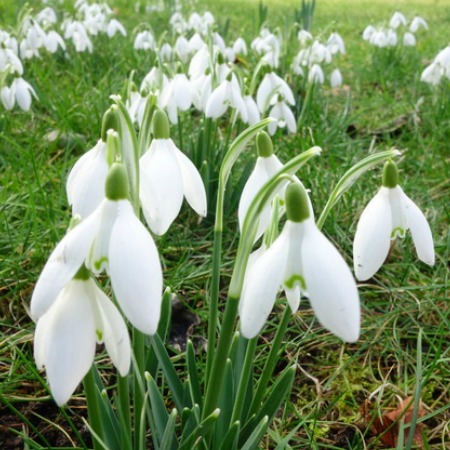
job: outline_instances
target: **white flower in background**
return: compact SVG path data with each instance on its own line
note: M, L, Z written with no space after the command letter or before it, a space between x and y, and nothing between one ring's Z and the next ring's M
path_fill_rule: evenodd
M202 179L194 164L178 149L170 137L168 119L163 111L157 110L153 117L153 139L149 148L140 159L140 200L145 219L151 230L158 235L163 235L168 229L179 213L184 197L197 214L205 218L207 212L206 201L206 194Z
M55 31L52 30L47 33L45 41L45 48L51 53L55 53L58 49L58 47L62 49L62 50L66 50L66 46L64 41L62 37Z
M291 89L286 82L272 71L265 75L258 89L256 99L258 107L261 113L264 113L268 108L270 104L272 98L277 94L282 95L288 104L295 105L294 95Z
M394 29L397 29L400 25L405 26L407 25L407 21L404 15L398 11L394 13L389 23L389 26Z
M150 31L146 30L141 32L136 35L134 42L134 49L137 50L155 50L156 48L156 43L153 35Z
M257 123L261 120L261 116L256 103L252 96L248 95L247 95L243 97L243 98L247 114L247 119L246 123L247 123L251 126Z
M188 43L189 53L193 53L199 50L205 45L206 45L204 41L198 33L196 33L189 39Z
M83 219L90 215L98 206L105 197L105 182L109 170L106 156L107 148L106 142L100 139L94 147L81 156L72 168L67 180L66 187L68 202L72 209L72 215L81 217Z
M332 88L336 88L341 86L343 82L343 80L341 72L340 73L339 69L334 69L330 77L330 85Z
M148 95L144 95L142 91L132 90L126 103L127 109L130 117L133 123L137 123L140 127L142 123L143 118L145 111L145 107L148 99Z
M173 50L170 44L166 43L164 43L159 50L159 55L161 62L170 62L173 58L174 51Z
M77 52L83 52L87 51L92 53L93 49L93 46L91 41L84 26L81 22L77 21L71 21L66 24L64 35L64 39L71 39L74 46Z
M450 77L450 46L448 46L439 52L434 61L439 65L441 66L445 74L449 79Z
M354 342L358 339L360 331L360 311L358 291L352 275L345 261L332 244L316 227L309 205L308 195L300 183L291 183L286 190L286 203L287 221L281 234L273 243L257 260L246 273L242 295L239 303L240 325L242 335L248 339L256 337L263 327L273 307L280 285L284 288L291 309L294 313L299 305L301 293L308 296L312 307L320 323L326 328L346 342Z
M261 31L259 36L252 41L251 47L257 54L261 55L263 60L273 68L277 68L279 64L279 60L281 48L281 39L267 29L263 28Z
M237 54L247 55L247 46L245 41L243 38L239 37L240 38L237 38L233 44L233 51L236 55Z
M129 370L131 358L130 341L126 325L121 315L115 306L99 288L84 268L85 273L81 278L75 278L66 285L59 294L51 308L38 321L35 334L34 347L34 356L38 370L45 368L51 392L57 404L61 406L68 401L76 388L90 369L94 361L96 343L104 343L111 360L118 370L121 376L125 376Z
M311 83L316 83L323 84L325 79L323 71L320 65L316 64L313 64L310 68L308 74L308 81Z
M432 235L426 218L414 202L409 199L398 184L398 173L397 168L393 162L389 161L385 165L383 171L383 185L375 196L366 207L361 215L358 223L353 246L355 276L358 280L365 281L372 277L380 268L387 258L392 240L398 236L403 238L407 230L410 230L419 259L429 265L434 265L435 258Z
M247 109L238 83L235 77L231 76L224 80L217 88L213 90L206 105L205 112L206 117L210 117L216 119L224 114L230 106L237 111L244 122L247 122L248 118L247 113Z
M193 98L193 103L196 109L203 112L205 111L207 103L211 95L212 91L212 78L211 74L206 74L206 73L196 78L191 80L191 84L194 93Z
M333 32L329 37L327 42L327 46L332 54L336 54L338 53L345 54L345 46L344 42L342 38L337 32Z
M224 40L220 35L219 33L215 32L212 34L213 44L222 52L224 52L226 48L226 45Z
M122 164L113 164L106 180L105 197L93 213L68 232L52 252L36 284L31 301L30 309L33 319L38 320L51 309L64 287L70 282L84 262L88 268L98 275L105 268L111 279L112 288L121 309L132 325L143 333L151 335L156 332L160 316L162 297L162 272L157 249L151 236L136 216L128 199L128 179Z
M300 45L305 46L308 41L313 39L313 38L312 34L308 31L303 29L301 29L298 33L297 37L300 44Z
M444 71L442 67L438 63L434 62L433 61L430 65L425 68L421 75L421 81L428 83L434 86L438 85L441 81L441 80L444 75Z
M177 12L175 12L171 17L169 22L172 27L173 31L178 34L181 34L188 30L188 25L186 21L184 19L181 13Z
M310 65L316 63L320 64L324 62L331 63L332 59L332 53L330 49L316 40L313 43L310 49L304 49L305 53L309 56L305 62L305 65ZM334 43L333 46L338 47Z
M119 33L126 37L127 33L124 27L119 21L115 19L111 19L108 24L107 27L107 34L109 38L113 37L116 33Z
M13 108L16 101L18 105L23 111L29 111L31 105L33 95L37 100L37 96L32 86L26 81L23 78L19 77L14 79L10 87L4 86L1 90L1 99L4 106L8 111Z
M174 47L174 49L177 54L182 62L186 63L189 58L191 53L191 49L189 43L189 41L183 36L179 36L176 41Z
M417 16L415 16L412 21L409 28L410 32L414 33L418 31L421 27L427 30L429 29L427 22L421 17Z
M370 25L365 28L365 29L362 36L364 40L370 40L371 37L376 30L372 25Z
M196 52L193 56L190 62L189 66L188 73L191 79L192 80L202 76L205 72L212 64L210 52L208 47L206 44Z
M281 96L277 100L269 111L268 116L277 120L268 124L268 130L271 136L276 132L276 128L287 128L291 133L295 133L297 130L297 125L295 117L292 111Z
M160 67L154 66L148 73L144 78L142 82L140 87L140 91L146 91L152 93L157 96L158 96L160 92L164 89L169 82L168 78Z
M406 32L403 37L403 42L404 46L415 46L416 44L416 40L415 35L409 32Z
M57 22L57 17L55 12L53 8L49 7L47 7L42 10L36 15L35 19L37 22L45 27L49 25L54 24Z
M5 70L10 64L13 74L14 72L19 75L23 75L23 66L20 60L13 50L9 48L2 48L0 44L0 71Z
M158 100L159 107L167 110L171 123L178 123L178 111L187 111L191 106L193 101L194 93L193 89L189 80L184 73L177 73L171 81L164 87Z

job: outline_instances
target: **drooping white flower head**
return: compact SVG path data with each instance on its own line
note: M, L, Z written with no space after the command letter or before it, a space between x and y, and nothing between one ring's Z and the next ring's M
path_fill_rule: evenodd
M271 99L277 94L281 94L289 105L295 105L295 101L293 93L286 81L281 78L272 71L265 75L258 89L256 99L258 107L261 113L264 113L268 108L270 104Z
M230 74L211 94L206 105L205 113L206 117L210 117L216 119L224 114L227 110L230 107L238 111L241 118L245 123L248 120L247 111L243 98L239 84L234 74Z
M364 31L362 36L364 40L370 40L370 39L372 35L376 30L375 29L372 25L368 25L364 30Z
M21 76L23 73L23 66L21 61L18 57L14 51L9 48L3 48L0 44L0 71L4 70L10 65L12 69L12 73L16 73Z
M56 13L53 8L49 7L47 7L42 10L36 15L35 20L40 24L44 26L44 27L49 25L54 24L57 22L57 18Z
M117 33L119 33L123 35L123 36L127 36L127 33L124 27L119 21L115 19L111 19L108 23L106 32L107 32L108 37L111 38Z
M407 21L405 17L402 13L397 11L398 12L395 12L390 20L389 25L391 28L396 29L400 26L402 25L405 26L407 25Z
M334 69L330 77L330 84L332 88L336 88L341 86L343 82L343 80L341 72L340 73L339 69Z
M88 35L84 24L78 21L70 21L66 26L64 36L65 39L71 39L74 45L77 52L82 52L87 51L92 54L93 50L93 46L91 41Z
M96 343L104 343L111 360L118 370L121 376L125 376L129 370L131 358L130 342L126 324L115 306L90 277L87 269L80 269L79 274L62 289L51 308L38 320L35 334L34 347L34 357L39 370L45 368L51 392L56 402L60 406L66 403L76 388L90 369L94 361Z
M20 108L24 111L29 111L31 104L32 100L32 96L37 99L36 93L31 85L21 77L16 77L12 82L10 87L4 86L1 90L0 96L3 104L6 109L9 110L13 108L16 102Z
M254 99L249 95L247 95L243 97L247 113L247 119L246 123L247 123L251 126L256 124L257 123L261 120L261 116L257 105Z
M151 230L158 235L163 235L168 229L179 213L184 197L197 214L205 218L207 212L206 199L206 194L202 179L194 164L179 150L170 138L168 118L163 111L157 110L153 117L153 126L154 138L148 150L140 159L140 198L144 216Z
M171 81L164 87L158 100L159 107L167 110L171 123L176 124L178 121L178 111L187 111L192 105L194 93L190 81L184 73L177 73Z
M415 35L409 32L406 32L403 37L403 45L406 46L415 46L416 44L416 40Z
M98 275L104 268L109 273L113 290L121 309L132 325L143 333L152 335L156 332L160 316L162 297L162 272L157 249L151 236L136 216L128 199L128 180L123 164L113 164L106 179L105 192L106 196L94 212L67 233L51 254L36 284L30 304L31 315L36 320L40 319L54 304L62 290L73 278L83 263L92 271Z
M137 34L134 41L134 46L133 46L135 50L155 50L156 48L156 43L155 39L153 35L149 30L147 30L137 33Z
M407 230L410 230L419 259L429 265L434 265L435 258L432 235L426 218L414 202L409 199L398 184L398 171L393 161L388 161L385 165L383 172L383 185L375 196L364 209L357 226L353 247L355 275L358 280L365 281L372 277L381 267L388 255L392 240L398 236L403 238Z
M279 96L278 101L275 102L269 111L268 116L277 120L272 122L268 125L268 130L271 136L275 133L277 128L287 128L291 133L295 133L297 130L297 125L295 117L292 111L281 96Z
M423 18L419 16L415 16L412 21L409 28L410 32L415 33L422 27L427 30L429 28L427 23Z
M425 68L421 75L421 80L434 86L438 85L440 82L445 73L444 70L441 65L433 61L430 65Z
M286 201L287 221L281 234L267 250L263 253L246 273L243 290L239 305L242 335L248 339L256 337L263 327L273 307L279 288L283 287L293 312L297 311L301 294L308 296L312 307L320 323L326 328L346 342L354 342L358 339L360 330L360 311L358 291L352 275L344 260L333 245L317 228L310 210L308 197L303 187L298 183L291 183L286 190Z
M338 53L345 54L345 45L343 40L339 33L335 32L332 32L327 41L327 46L333 55Z
M300 45L305 46L308 41L313 39L313 38L312 34L308 31L303 29L301 29L298 33L297 37L300 44Z
M52 30L48 32L48 33L45 40L45 48L51 53L55 53L58 49L58 47L62 49L62 50L66 50L66 46L64 40L56 31Z
M310 68L308 74L308 80L310 83L314 83L323 84L325 79L323 71L320 65L318 64L313 64Z

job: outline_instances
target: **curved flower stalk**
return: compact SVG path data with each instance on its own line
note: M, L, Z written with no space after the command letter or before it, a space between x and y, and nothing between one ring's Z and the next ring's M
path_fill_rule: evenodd
M60 406L66 403L93 364L96 344L104 343L109 356L122 377L129 372L131 358L130 341L126 325L121 315L115 306L90 277L89 271L82 267L75 276L61 291L50 308L38 321L35 334L34 347L34 357L39 370L45 368L51 392L56 402Z
M354 342L358 339L360 330L360 312L359 299L356 284L350 271L344 260L335 248L317 228L310 211L308 196L301 184L293 182L287 187L286 202L287 221L281 234L269 248L253 265L247 274L239 306L241 321L241 333L248 339L255 337L261 331L273 307L279 287L283 285L291 308L294 313L299 305L301 293L308 296L315 313L322 325L346 342Z
M154 137L148 150L140 159L140 198L144 216L151 230L158 235L163 235L168 229L179 213L184 197L197 214L205 218L207 211L206 194L202 179L194 164L176 146L170 137L169 125L166 114L159 110L154 113L153 120L153 127Z
M84 262L94 273L100 273L104 268L109 273L113 290L123 312L134 327L146 334L152 335L156 332L160 315L162 292L162 272L156 247L151 236L136 216L128 199L128 181L123 165L115 163L111 168L107 177L105 191L106 197L93 213L67 233L51 254L35 286L30 306L32 318L39 320L52 306L62 291L75 275Z
M365 281L372 277L380 268L387 257L390 249L391 241L397 237L403 238L407 230L410 230L419 259L429 265L434 265L435 258L432 235L429 225L424 215L413 201L409 199L398 184L398 171L395 163L389 161L384 165L382 186L379 191L366 207L361 216L358 223L353 246L355 274L358 280Z

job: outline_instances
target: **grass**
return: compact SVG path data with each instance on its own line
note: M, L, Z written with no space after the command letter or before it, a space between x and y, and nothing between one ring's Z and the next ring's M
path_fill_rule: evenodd
M450 326L449 305L450 214L448 204L450 169L448 150L450 123L449 86L434 91L418 80L425 63L447 44L449 2L437 1L396 2L395 7L385 1L318 1L313 27L314 34L335 29L344 37L347 53L339 65L349 89L336 92L324 87L316 98L297 136L276 135L275 148L283 160L315 144L325 149L319 163L305 167L299 175L311 190L316 213L320 212L334 183L353 163L367 155L369 148L380 150L395 146L404 153L400 164L401 184L407 194L424 210L433 231L437 260L433 268L418 262L410 236L393 246L388 262L372 280L360 285L363 316L361 339L356 344L346 345L318 326L306 300L291 321L277 371L294 362L299 366L290 401L279 413L261 448L364 449L387 448L376 428L377 419L398 406L398 396L420 398L427 407L421 431L425 449L448 449L450 422L448 384L450 377L450 360L448 338ZM63 184L74 161L98 140L102 115L109 104L109 94L120 92L132 69L138 81L150 68L148 59L132 52L131 40L96 40L94 54L47 57L26 64L25 75L35 87L39 98L29 113L0 111L0 260L0 445L6 449L34 447L31 438L44 447L77 447L90 440L80 418L86 414L83 396L78 396L61 412L55 407L32 360L32 335L34 328L26 309L37 277L55 243L63 236L70 218ZM157 241L165 266L165 284L170 285L184 305L200 317L201 324L190 331L201 344L207 318L205 306L212 240L209 219L199 224L187 207L168 235ZM395 10L423 15L432 27L418 38L418 47L396 58L370 48L360 37L365 25L388 19ZM380 170L375 169L358 182L342 199L323 227L351 265L351 249L357 218L380 184ZM230 18L229 40L242 32L249 42L256 34L258 1L222 1L205 3L222 25ZM223 293L229 279L238 238L235 211L229 209L224 240ZM299 2L281 0L268 2L270 26L287 30L292 22L292 12ZM258 344L256 364L266 354L286 301L281 298ZM136 15L125 0L113 3L129 31L144 17ZM11 0L0 5L0 24L13 23L21 4ZM168 15L148 16L158 33L162 31ZM111 376L105 356L97 357L104 376ZM350 92L350 112L344 114ZM49 140L49 132L56 133L57 139Z

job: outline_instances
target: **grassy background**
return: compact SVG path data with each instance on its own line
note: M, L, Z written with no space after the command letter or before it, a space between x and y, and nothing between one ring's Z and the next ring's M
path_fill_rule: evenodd
M316 143L325 149L319 161L299 174L311 191L317 215L333 186L346 169L372 149L399 148L404 155L399 165L403 190L424 210L433 231L438 262L433 269L417 261L410 236L395 245L387 263L374 278L360 287L363 314L362 335L358 344L345 345L318 326L306 300L302 303L300 312L293 317L278 369L297 361L299 368L291 400L280 414L262 448L275 448L289 434L291 448L387 448L373 429L381 415L398 407L397 395L405 399L419 389L427 414L422 431L425 448L448 449L450 425L448 383L450 379L448 265L450 252L448 199L450 174L448 146L450 139L449 85L434 91L418 80L423 67L447 44L450 9L449 1L318 1L312 33L338 31L344 38L348 52L339 62L347 88L336 92L324 87L318 94L296 137L278 134L274 141L278 154L285 159ZM93 55L48 56L26 63L25 78L33 84L39 96L30 113L0 111L0 442L3 448L23 448L13 432L34 436L42 446L76 445L77 439L70 427L70 420L81 430L79 416L84 414L84 399L74 400L63 414L57 411L42 384L31 357L33 328L26 311L35 281L52 248L64 233L70 219L64 185L68 172L77 158L98 140L102 114L109 105L109 94L120 92L131 70L136 70L138 81L150 68L147 58L132 52L132 37L124 40L97 39ZM192 331L198 340L205 335L206 311L204 307L208 276L211 235L207 221L197 226L196 218L187 208L167 236L157 240L166 265L165 282L176 290L183 304L200 316L201 324ZM403 54L383 53L369 47L360 37L365 25L387 21L396 9L411 17L417 12L429 22L430 30L419 34L417 49L409 49ZM345 196L325 224L325 231L351 263L351 245L360 212L379 187L380 170L373 170ZM258 1L200 1L198 10L210 9L222 26L230 19L228 41L243 33L248 42L257 34ZM287 31L292 25L293 11L301 2L269 1L269 25ZM236 211L230 209L225 240L224 293L237 243ZM111 2L129 31L142 20L126 0ZM260 354L267 353L267 343L277 325L285 301L281 298L261 339ZM9 0L0 4L0 25L13 23L22 3ZM159 33L167 22L167 14L148 14L148 20ZM58 139L49 140L49 132L57 133ZM349 114L343 113L350 97ZM98 364L107 363L101 355Z

